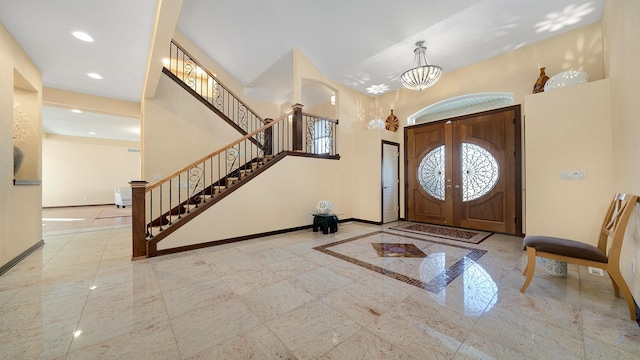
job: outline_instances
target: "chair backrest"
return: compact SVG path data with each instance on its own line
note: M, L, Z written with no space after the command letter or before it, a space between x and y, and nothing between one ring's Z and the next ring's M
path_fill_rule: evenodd
M598 248L604 253L607 254L607 244L609 239L611 239L611 246L608 254L609 262L618 262L628 221L635 208L635 205L638 200L638 196L634 195L617 193L614 198L608 210L602 226L598 244Z
M131 196L131 192L132 192L130 187L116 187L115 189L115 193L119 194L122 196Z

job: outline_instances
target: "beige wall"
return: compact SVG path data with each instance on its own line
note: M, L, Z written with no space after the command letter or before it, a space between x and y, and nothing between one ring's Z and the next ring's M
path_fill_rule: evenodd
M159 84L153 99L147 99L143 100L144 118L144 128L141 135L144 146L142 151L144 159L143 163L142 178L150 183L170 175L197 160L244 136L234 129L220 118L212 111L164 74L159 80Z
M636 0L608 0L606 4L603 17L603 28L605 43L605 74L610 78L611 86L612 119L613 135L613 183L616 191L640 194L640 152L638 136L640 132L640 122L638 106L638 96L640 92L640 73L637 69L640 52L640 43L637 36L640 32L640 2ZM637 302L640 302L640 270L637 270L640 265L640 232L638 223L640 206L636 206L636 214L632 215L629 227L623 245L621 257L621 272L628 283ZM636 273L631 272L631 262L634 258L636 265Z
M349 135L353 143L354 159L351 168L353 180L351 184L351 190L353 207L353 217L359 219L377 222L382 221L382 195L381 191L382 177L382 140L399 143L399 134L383 129L375 129L373 130L365 130Z
M448 73L445 64L439 64L446 69L439 82L430 88L420 92L404 89L380 96L376 100L373 111L368 111L369 119L378 118L385 119L391 109L401 122L398 133L403 134L403 129L407 124L407 118L424 108L437 102L454 97L469 94L485 92L506 92L514 94L514 104L523 104L525 96L531 94L533 86L539 75L539 67L546 67L546 73L550 76L569 69L586 71L590 76L590 81L603 79L603 59L602 33L600 22L527 46L509 52ZM400 203L402 218L404 215L404 188L402 187ZM401 182L404 183L404 159L401 157ZM402 135L399 140L404 144L404 139Z
M478 92L495 91L514 92L517 103L522 103L524 96L530 93L539 73L539 67L546 66L549 73L553 74L568 69L579 69L589 72L593 81L602 78L602 47L600 25L591 25L530 46L525 47L469 67L445 74L437 85L423 92L400 90L375 99L347 88L328 79L322 74L300 49L293 48L293 102L301 102L304 84L310 81L326 85L336 91L336 103L337 117L340 121L339 130L339 152L342 157L340 161L346 177L341 179L351 190L345 200L352 204L351 217L371 221L381 221L380 206L380 149L381 139L402 143L402 129L395 133L384 131L375 134L366 129L368 121L377 118L385 119L392 108L403 124L408 116L433 103L449 97ZM181 34L177 32L176 37L182 45L187 44L189 52L214 71L224 83L231 82L233 91L242 93L242 87L227 73L202 53ZM401 216L404 216L404 197L400 196ZM404 183L403 162L401 158L401 183Z
M71 91L52 88L43 88L43 103L48 106L69 109L77 109L89 112L135 118L140 118L140 103L80 93Z
M350 206L345 193L350 190L343 182L343 168L339 161L289 156L275 164L257 178L233 192L203 214L195 218L159 243L157 249L163 249L260 233L312 224L312 212L319 200L330 200L334 206L334 212L341 218L350 216ZM305 169L314 169L306 172Z
M544 235L568 238L596 245L602 221L613 195L612 150L610 92L610 81L605 79L582 85L531 95L525 97L525 119L526 225L525 234L530 235ZM560 178L560 172L586 170L586 180L564 180Z
M50 135L43 140L43 170L42 207L71 206L105 204L114 204L114 187L129 186L129 181L140 179L140 152L130 152L129 149L139 149L138 142L112 141L96 139Z
M550 76L568 70L579 70L587 72L590 76L590 81L603 79L603 53L601 23L595 23L506 53L454 71L448 72L445 64L439 64L446 70L437 84L421 92L404 89L378 97L376 108L385 116L392 108L400 120L401 125L405 125L407 117L428 106L442 100L462 95L484 92L505 92L514 93L514 104L522 104L525 95L531 94L533 86L539 75L539 68L546 67L546 73Z
M0 81L0 238L0 266L4 265L22 253L42 240L41 217L42 189L40 185L13 186L13 139L12 134L14 93L20 93L19 88L29 88L33 95L28 112L35 130L36 137L29 140L35 147L35 159L30 168L34 172L28 176L40 177L41 171L41 160L40 156L41 146L39 135L41 127L42 79L40 71L2 24L0 24ZM14 76L19 73L19 77Z
M255 99L244 96L244 87L224 69L206 54L197 47L185 36L176 29L173 38L205 68L211 72L230 90L243 100L257 114L263 118L270 118L275 119L282 115L278 105ZM292 111L289 107L285 112ZM167 43L167 53L169 48Z
M298 87L302 93L303 84L310 80L325 84L336 91L336 105L339 122L339 152L342 157L340 161L343 175L342 182L351 190L345 194L345 201L350 203L352 211L349 217L364 220L376 222L382 221L381 204L381 141L386 140L399 143L401 134L383 130L368 130L367 125L370 120L378 118L385 119L388 113L376 109L375 99L345 87L326 78L305 55L301 50L296 48L294 52L294 97Z

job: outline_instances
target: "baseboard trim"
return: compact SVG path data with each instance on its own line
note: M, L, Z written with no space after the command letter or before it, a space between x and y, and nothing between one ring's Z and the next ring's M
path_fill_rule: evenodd
M375 225L380 225L384 224L380 221L379 222L368 220L361 219L355 218L349 218L351 219L339 220L339 222L347 222L349 221L358 222Z
M44 246L44 240L42 239L28 249L23 252L8 262L4 265L0 267L0 276L7 272L9 270L14 266L24 259L39 248L43 246Z
M307 229L312 229L313 225L306 225L302 226L254 234L219 240L173 248L167 249L157 250L155 256L159 256L177 253L187 251L199 249L232 243L249 240L257 238L287 233ZM339 220L339 223L352 222L360 222L375 225L382 225L382 222L378 222L353 218ZM137 260L136 258L131 260Z
M221 245L243 241L263 237L287 233L307 229L312 229L312 224L303 226L291 228L260 233L213 241L209 242L190 245L167 249L157 250L156 256L165 255L198 249Z
M108 204L94 204L78 205L74 205L56 206L52 206L42 207L42 209L50 209L69 208L89 207L106 206L116 206L115 203L112 203Z

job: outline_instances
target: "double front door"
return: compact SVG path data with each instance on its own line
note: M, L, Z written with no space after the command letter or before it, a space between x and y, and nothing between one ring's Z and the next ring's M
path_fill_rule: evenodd
M405 128L406 178L406 207L407 220L519 235L522 233L521 218L521 186L520 115L519 106L505 108L428 124Z

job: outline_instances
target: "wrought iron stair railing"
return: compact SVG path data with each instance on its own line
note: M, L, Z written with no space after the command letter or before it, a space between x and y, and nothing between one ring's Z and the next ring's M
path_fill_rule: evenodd
M173 39L170 44L170 56L165 62L163 72L175 81L243 135L253 132L266 124L265 120L254 111L234 93L218 80L215 75L199 62Z
M159 255L156 245L174 231L289 154L332 159L339 159L336 142L338 121L303 113L301 106L296 105L291 113L286 114L275 120L266 119L267 125L190 164L150 186L144 181L132 181L133 195L132 213L133 259Z
M133 181L132 227L133 259L158 255L157 244L174 231L288 154L339 159L337 143L338 120L329 119L303 112L300 104L293 105L293 112L284 115L276 120L264 119L258 115L173 40L171 46L171 58L162 71L170 77L245 136L149 186L146 181Z

